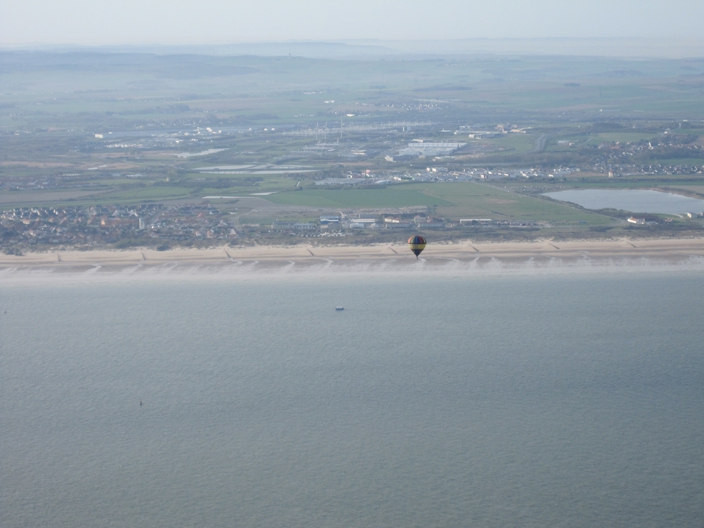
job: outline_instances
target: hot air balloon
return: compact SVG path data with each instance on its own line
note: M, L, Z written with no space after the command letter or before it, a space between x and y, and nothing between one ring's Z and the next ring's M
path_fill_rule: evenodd
M416 235L409 238L408 243L410 250L415 254L417 259L422 251L426 248L426 241L424 237Z

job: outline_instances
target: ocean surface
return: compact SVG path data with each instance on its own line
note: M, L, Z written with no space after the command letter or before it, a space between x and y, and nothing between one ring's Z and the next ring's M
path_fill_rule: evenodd
M0 524L3 528L202 527L702 527L704 516L704 273L612 273L588 274L396 278L315 276L227 281L184 281L6 284L0 288Z
M622 190L590 189L582 190L569 190L546 193L544 195L556 200L575 203L585 208L596 210L606 208L616 209L638 213L669 214L699 213L704 211L704 200L684 196L676 194L650 190L644 190L626 189Z

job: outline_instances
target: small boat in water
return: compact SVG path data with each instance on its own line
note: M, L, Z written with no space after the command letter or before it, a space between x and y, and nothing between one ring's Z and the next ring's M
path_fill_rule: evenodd
M344 307L340 306L338 306L334 309L337 311L343 311L344 309Z

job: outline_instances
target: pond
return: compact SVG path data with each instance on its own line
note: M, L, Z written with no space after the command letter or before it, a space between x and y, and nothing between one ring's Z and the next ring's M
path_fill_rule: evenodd
M556 200L574 203L588 209L598 210L607 208L627 211L635 213L671 214L680 214L688 212L699 213L704 211L704 200L692 198L670 193L648 190L621 190L587 189L585 190L570 190L546 193L544 195Z

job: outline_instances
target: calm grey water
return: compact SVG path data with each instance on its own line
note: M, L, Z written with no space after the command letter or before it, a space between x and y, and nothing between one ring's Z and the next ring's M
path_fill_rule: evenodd
M600 209L607 208L616 209L638 213L667 214L682 214L688 212L699 213L704 211L704 200L687 197L675 194L649 190L619 190L587 189L585 190L569 190L546 193L544 195L557 200L571 202L588 209Z
M397 279L310 279L238 282L5 286L0 291L1 361L0 510L2 527L446 527L450 526L541 527L549 526L700 527L704 518L704 275L622 274L607 275Z

